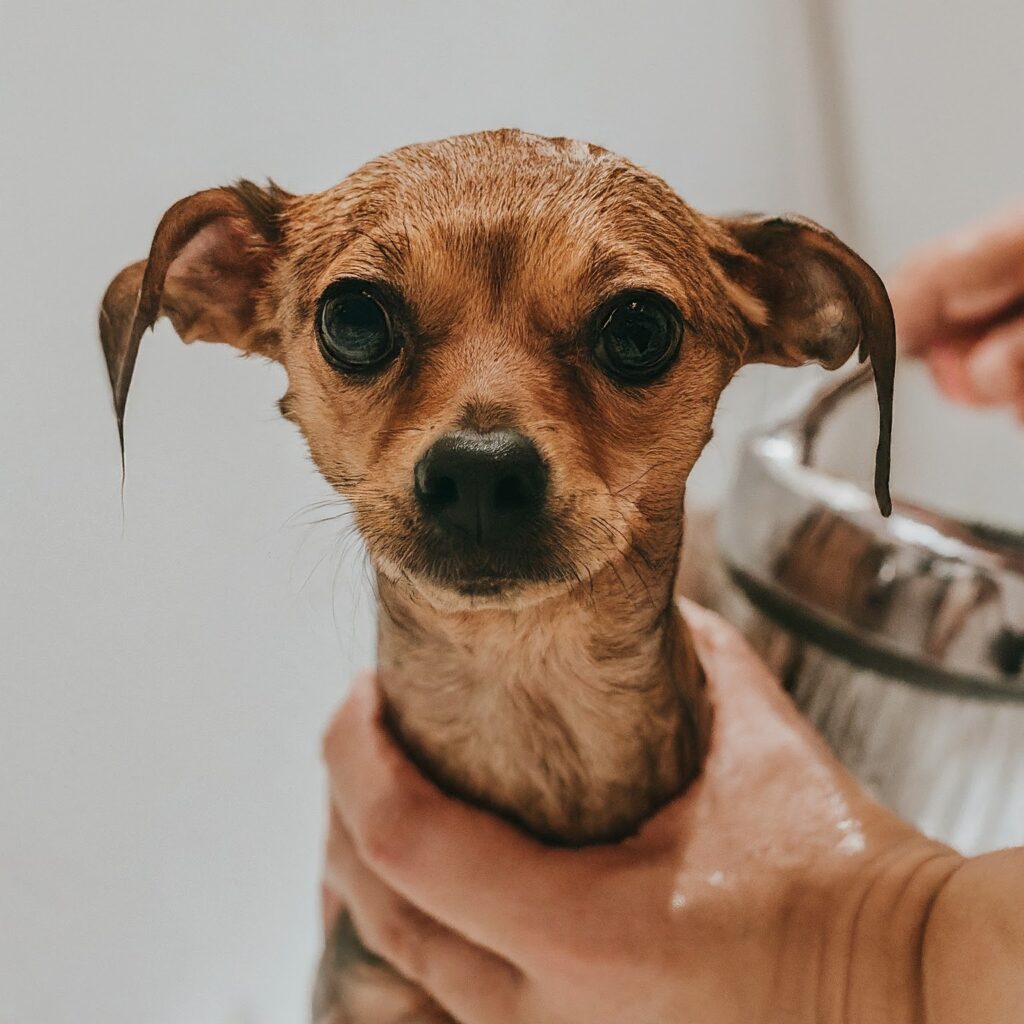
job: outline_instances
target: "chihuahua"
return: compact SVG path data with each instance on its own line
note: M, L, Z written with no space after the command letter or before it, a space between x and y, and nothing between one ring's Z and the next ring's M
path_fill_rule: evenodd
M280 412L299 427L324 478L350 502L375 570L379 605L378 680L387 725L411 758L446 791L502 814L544 840L571 845L625 837L698 774L713 724L700 664L672 597L683 534L683 500L688 475L709 437L718 396L744 363L843 365L855 351L872 363L880 413L875 488L882 513L889 514L888 471L895 350L894 317L877 273L830 232L801 217L709 217L692 210L659 178L597 145L503 129L406 147L372 161L326 192L303 196L245 181L191 195L173 205L160 221L147 259L124 268L107 289L99 319L122 447L126 400L141 336L164 315L183 340L221 342L281 362L289 377ZM344 916L328 943L317 986L315 1018L323 1024L389 1024L451 1020L433 1003L362 946Z

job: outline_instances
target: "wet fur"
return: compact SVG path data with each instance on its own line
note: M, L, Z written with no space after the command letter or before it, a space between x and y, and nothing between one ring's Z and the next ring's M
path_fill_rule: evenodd
M623 837L699 772L712 721L698 662L671 599L682 540L685 481L708 437L718 395L744 360L839 365L857 348L872 351L886 431L885 386L891 387L891 312L878 278L833 236L804 220L714 219L691 210L662 180L595 145L505 130L408 147L369 163L333 189L306 197L245 183L183 199L164 215L148 260L129 266L111 283L100 324L120 426L141 334L161 315L169 315L183 338L222 341L281 362L290 380L280 411L300 428L323 475L351 502L378 576L379 676L389 725L412 757L446 790L497 811L549 841L577 844ZM470 594L458 579L459 565L421 519L410 486L414 464L436 438L450 429L508 427L528 433L548 466L550 485L544 520L493 593ZM686 325L681 355L658 380L640 389L614 382L595 365L587 342L590 317L604 299L627 288L653 289L677 305ZM319 354L311 322L321 292L340 277L372 278L395 295L405 346L396 361L371 379L350 379L332 369ZM332 1024L441 1021L443 1013L364 950L344 918L327 946L318 985L317 1018Z

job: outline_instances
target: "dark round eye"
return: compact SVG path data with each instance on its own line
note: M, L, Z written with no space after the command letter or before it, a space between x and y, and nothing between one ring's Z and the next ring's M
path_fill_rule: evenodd
M651 380L667 367L678 352L682 336L682 321L674 306L659 297L645 294L623 295L603 310L598 319L595 358L607 372L628 382L639 383Z
M350 372L365 372L379 368L396 354L399 347L391 321L383 306L366 284L359 282L338 282L327 289L320 301L317 322L317 334L322 354L331 365L340 370Z

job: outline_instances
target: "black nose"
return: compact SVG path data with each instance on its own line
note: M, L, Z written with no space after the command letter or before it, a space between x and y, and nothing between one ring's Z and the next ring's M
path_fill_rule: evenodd
M486 432L458 431L444 435L435 442L417 464L414 473L414 491L423 510L448 532L484 546L507 539L517 526L540 510L543 503L548 473L536 447L518 431L503 429Z

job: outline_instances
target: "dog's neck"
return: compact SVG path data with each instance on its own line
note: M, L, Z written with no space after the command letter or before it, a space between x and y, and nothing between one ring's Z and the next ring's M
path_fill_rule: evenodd
M609 564L588 585L517 611L444 612L405 588L379 578L379 672L387 722L412 757L447 791L502 813L546 840L575 844L621 838L699 773L711 727L702 674L687 630L672 599L672 573L658 580L628 580L629 570Z

